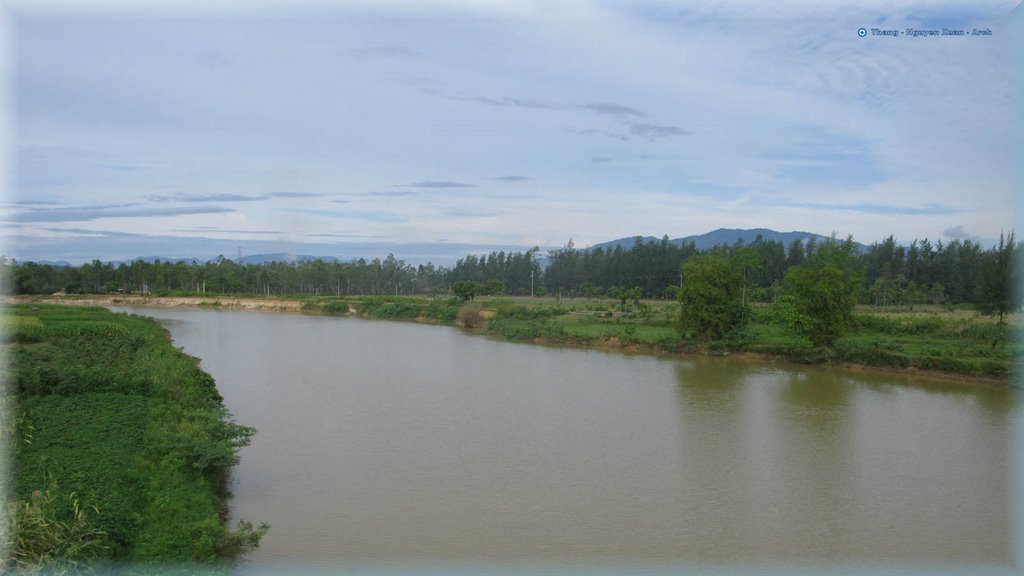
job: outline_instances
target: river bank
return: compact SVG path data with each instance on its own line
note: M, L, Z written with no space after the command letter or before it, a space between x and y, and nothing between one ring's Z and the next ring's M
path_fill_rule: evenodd
M114 562L116 566L195 562L211 565L256 544L265 530L242 521L234 531L227 526L228 470L238 461L237 450L246 445L256 430L233 422L211 377L190 357L173 346L165 329L153 319L117 314L96 306L80 307L34 302L5 307L0 327L7 364L3 367L13 402L9 410L14 489L7 519L14 527L1 565L13 571L75 572Z
M47 303L69 305L105 306L113 305L137 306L215 308L230 309L299 312L304 302L303 300L272 298L246 298L218 296L214 297L149 296L141 295L113 295L55 296L27 296L5 297L1 301L8 304L19 303Z
M640 313L623 312L606 301L590 299L493 298L464 303L453 299L418 297L325 297L281 298L218 296L115 295L5 297L4 302L204 308L349 316L459 326L473 333L516 342L662 355L720 355L742 360L781 361L925 375L1002 387L1010 383L1012 369L1022 355L1015 324L997 325L994 320L963 311L919 310L915 312L860 311L856 328L828 349L807 347L756 312L742 342L738 344L700 344L682 341L674 327L675 303L654 300L640 308Z

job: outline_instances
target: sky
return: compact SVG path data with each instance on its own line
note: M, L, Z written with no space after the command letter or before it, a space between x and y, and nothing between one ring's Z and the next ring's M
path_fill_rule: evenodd
M1023 9L1015 1L842 3L533 1L317 2L153 2L0 0L1 134L0 253L17 259L79 262L152 256L207 258L277 252L356 258L395 255L409 262L447 264L468 253L592 244L637 235L680 237L725 228L759 228L850 236L866 245L894 234L898 242L967 238L991 244L1018 221L1020 177L1019 107ZM965 29L965 36L908 36L906 29ZM871 28L904 32L896 37L874 33Z

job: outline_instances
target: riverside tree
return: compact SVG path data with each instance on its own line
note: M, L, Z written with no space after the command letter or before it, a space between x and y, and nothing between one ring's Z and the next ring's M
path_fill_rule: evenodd
M1000 324L1004 323L1004 316L1015 309L1020 305L1018 268L1022 252L1016 244L1015 235L1012 231L1007 238L1000 234L998 247L984 255L978 284L977 304L980 311L985 314L998 315Z
M684 338L696 337L705 341L725 339L738 333L746 324L750 316L750 309L742 302L742 274L726 257L718 255L708 255L686 262L682 267L683 283L678 296L681 307L677 328Z
M787 298L784 304L793 306L797 319L789 325L803 336L807 336L815 346L831 346L852 323L853 310L857 300L861 279L856 263L856 248L851 238L839 243L834 238L815 247L809 265L791 267L785 277L783 285Z

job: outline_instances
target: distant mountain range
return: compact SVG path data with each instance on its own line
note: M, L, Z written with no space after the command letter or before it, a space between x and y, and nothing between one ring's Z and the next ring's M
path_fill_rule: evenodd
M224 257L239 263L256 265L274 262L284 262L291 263L309 260L321 260L329 262L335 262L339 260L331 256L318 256L283 253L271 253L269 254L256 254L244 256L239 260L237 257L233 258L226 255ZM201 264L207 261L212 261L216 259L203 260L194 258L173 258L154 256L140 257L125 262L128 263L140 260L150 263L157 261L177 263L182 262L194 264ZM120 262L113 262L116 266Z
M257 265L275 262L284 262L291 263L309 260L320 260L328 262L336 262L340 260L331 256L322 256L302 255L283 253L272 253L268 254L256 254L244 256L239 260L237 257L231 258L225 255L224 257L237 263ZM192 264L202 264L216 259L203 260L194 258L174 258L153 256L135 258L124 263L129 263L140 260L148 263L152 263L156 261L176 263L181 262ZM116 266L122 262L111 262Z
M822 235L803 231L780 232L765 228L749 229L728 229L722 228L703 234L670 239L670 243L678 246L692 241L698 250L707 250L722 244L734 244L738 239L749 244L759 236L766 240L781 241L787 248L795 240L807 241L813 239L819 242L830 238ZM317 256L301 254L277 253L247 255L241 258L241 263L257 265L274 262L286 262L291 263L312 260L321 260L327 262L340 262L341 260L332 256ZM630 250L638 240L642 242L660 242L662 239L652 236L633 236L592 245L587 250L605 249L612 250L621 245L624 250ZM110 261L116 267L123 263L128 264L139 260L152 263L158 260L162 262L201 264L207 261L196 258L177 258L154 256L148 256L121 261ZM38 261L37 264L46 264L54 266L69 266L67 261ZM542 267L546 267L547 257L542 255L539 259ZM856 242L859 251L866 251L869 247ZM372 257L378 255L366 255Z
M340 262L338 258L331 256L322 256L304 255L280 253L273 253L271 254L256 254L242 257L241 262L245 264L255 264L255 265L274 262L283 262L292 263L313 260L319 260L327 262Z
M781 241L786 248L795 240L800 240L805 243L812 238L817 242L828 240L830 237L804 231L780 232L765 228L749 229L731 229L722 228L703 234L670 239L669 243L678 246L692 241L698 250L707 250L722 244L734 244L737 240L741 240L746 244L752 243L759 235L765 240ZM637 236L614 240L593 245L588 249L593 250L601 248L607 251L613 250L618 246L622 246L623 250L630 250L638 240L645 243L652 242L660 242L661 238L650 236ZM860 251L866 251L869 247L859 243L855 243Z
M297 262L309 260L320 260L328 262L337 262L341 260L332 256L319 256L283 253L271 253L269 254L256 254L242 257L240 262L246 264L252 264L256 265L274 262ZM138 261L142 261L151 264L157 261L168 263L177 263L182 262L193 265L205 263L216 259L208 259L154 256L144 256L126 260L119 260L103 261L103 264L110 264L116 267ZM39 260L34 263L41 265L48 265L57 267L72 266L72 264L66 261ZM239 262L238 258L224 257Z

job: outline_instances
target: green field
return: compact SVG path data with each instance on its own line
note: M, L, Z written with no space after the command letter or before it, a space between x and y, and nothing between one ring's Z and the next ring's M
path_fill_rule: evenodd
M262 530L243 524L234 532L224 525L227 469L237 460L236 449L247 443L254 431L231 421L211 377L198 367L197 361L173 347L164 329L151 319L112 313L104 308L17 305L6 309L0 324L7 359L8 417L4 436L13 461L14 493L5 513L14 527L5 537L8 552L3 565L9 571L30 573L43 567L57 572L113 562L140 565L188 562L213 563L257 542Z

